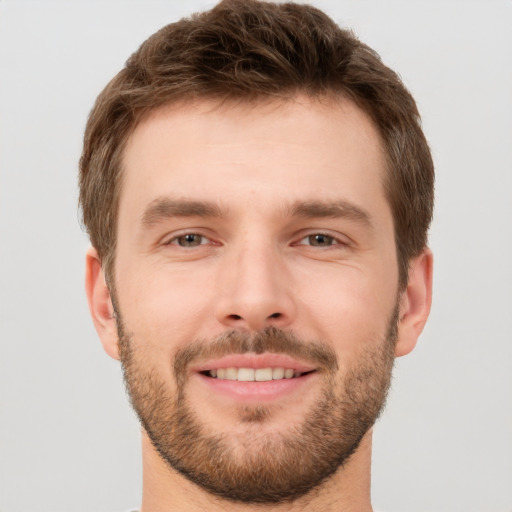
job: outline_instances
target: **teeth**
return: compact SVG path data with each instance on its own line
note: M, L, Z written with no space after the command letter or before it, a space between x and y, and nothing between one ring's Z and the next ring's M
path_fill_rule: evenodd
M255 380L255 370L250 368L241 368L239 369L238 370L238 381L250 382Z
M285 369L283 368L274 368L272 371L272 377L274 380L283 379L285 374Z
M278 368L260 368L256 369L250 368L238 368L231 367L227 368L211 369L208 376L220 379L229 380L237 380L243 382L259 382L275 380L288 379L301 376L301 372L296 372L292 369Z
M255 374L254 379L256 381L269 381L273 380L273 372L271 368L261 368L255 370Z
M238 373L237 368L233 368L231 367L226 369L226 379L229 380L237 380L237 375Z
M287 379L293 378L294 374L294 371L291 369L286 369L284 373L284 377Z

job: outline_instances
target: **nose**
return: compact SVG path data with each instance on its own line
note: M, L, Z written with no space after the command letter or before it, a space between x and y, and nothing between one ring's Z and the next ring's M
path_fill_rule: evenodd
M296 306L293 298L292 283L283 258L278 249L262 244L245 244L234 252L223 262L219 278L216 308L216 320L229 328L257 331L270 326L281 328L287 327L293 322L296 312Z

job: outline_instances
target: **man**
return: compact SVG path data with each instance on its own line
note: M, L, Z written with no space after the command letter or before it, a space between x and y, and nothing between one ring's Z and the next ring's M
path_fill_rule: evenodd
M88 121L80 167L80 200L92 247L87 256L86 288L92 317L107 354L122 361L127 390L143 427L143 512L213 510L269 510L370 511L370 468L372 427L384 405L395 357L411 352L426 321L431 302L432 256L426 244L433 203L433 166L414 101L397 76L366 46L311 6L226 0L207 12L165 27L146 41L100 95Z

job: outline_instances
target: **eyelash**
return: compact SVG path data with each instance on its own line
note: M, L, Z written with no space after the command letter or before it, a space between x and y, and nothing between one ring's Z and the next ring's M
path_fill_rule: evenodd
M295 245L304 245L312 247L330 248L337 246L344 246L348 245L347 243L342 241L334 236L326 233L320 232L316 232L307 235L301 238ZM319 238L321 237L325 239L330 242L327 246L315 245L315 243L311 243L311 239ZM310 243L306 244L307 243L301 243L302 241L309 239ZM319 240L316 241L319 242Z
M345 246L350 245L346 242L341 240L330 234L321 232L315 232L304 236L291 245L297 246L300 245L304 246L326 248L330 248L338 246ZM194 232L187 232L173 237L168 241L163 244L166 245L172 245L186 249L190 249L198 247L202 245L207 245L210 240L208 237L200 233ZM201 241L195 245L180 245L180 239L185 239L188 237L199 237ZM311 243L315 237L320 238L324 238L329 244L325 246L321 245L315 245L315 242ZM309 239L309 243L302 243L303 241ZM322 240L316 240L321 244ZM193 244L193 241L189 242Z
M206 245L205 241L210 239L204 235L200 233L192 232L187 232L173 237L163 245L174 245L178 247L185 248L193 248L198 247L202 245ZM180 239L184 239L187 237L198 237L203 240L199 243L200 244L187 246L188 245L180 245L179 242Z

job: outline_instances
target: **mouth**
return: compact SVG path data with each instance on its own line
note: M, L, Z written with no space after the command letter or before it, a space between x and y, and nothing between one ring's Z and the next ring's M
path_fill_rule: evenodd
M227 367L223 368L215 368L199 372L204 375L216 379L243 382L262 382L298 378L316 371L314 370L301 372L293 369L294 368L276 367L254 368L238 367Z
M212 360L194 368L193 372L206 387L209 393L219 394L238 401L257 403L275 400L298 392L308 382L318 373L318 369L312 365L298 361L292 357L282 354L273 354L269 353L259 354L233 354ZM214 397L210 394L210 398Z

